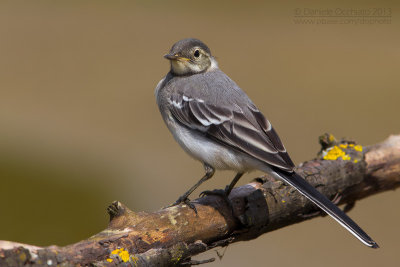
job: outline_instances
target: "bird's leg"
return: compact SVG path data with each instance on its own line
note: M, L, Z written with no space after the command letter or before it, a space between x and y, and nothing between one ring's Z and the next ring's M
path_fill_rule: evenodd
M184 203L194 210L196 213L197 215L197 211L195 207L190 201L188 198L191 193L196 189L204 182L209 179L214 175L215 171L215 169L209 165L205 163L204 164L204 168L206 172L204 176L193 186L185 193L181 196L178 199L178 200L168 207L169 207L181 204L179 203Z
M225 189L226 194L228 197L230 193L236 184L243 175L245 173L238 172L240 173L237 173L229 185Z
M222 197L229 203L228 197L234 187L239 180L243 175L245 173L240 172L238 173L237 173L229 185L226 186L225 190L221 189L218 189L210 191L205 191L201 192L200 196L202 197L208 195L218 195Z
M233 206L231 202L228 197L234 187L239 180L243 175L245 173L240 172L238 173L237 173L229 185L227 185L225 189L220 189L210 190L204 191L200 193L200 197L203 197L209 195L216 195L221 197L225 200L229 207L233 215L234 213Z

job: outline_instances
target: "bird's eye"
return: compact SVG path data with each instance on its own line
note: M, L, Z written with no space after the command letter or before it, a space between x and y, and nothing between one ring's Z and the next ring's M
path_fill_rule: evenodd
M200 51L199 50L195 50L194 55L197 59L200 55Z

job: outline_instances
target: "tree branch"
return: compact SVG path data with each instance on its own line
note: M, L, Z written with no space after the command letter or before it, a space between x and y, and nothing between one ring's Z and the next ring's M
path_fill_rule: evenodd
M47 266L51 265L72 266L80 265L111 266L122 264L136 266L186 266L202 264L212 261L192 261L190 257L218 246L226 246L230 243L253 239L265 233L324 214L313 204L301 195L293 188L265 175L246 185L234 189L229 197L232 203L232 208L219 196L208 196L194 200L198 215L185 205L176 206L149 213L131 211L124 205L116 201L108 207L110 222L107 229L85 240L63 247L53 246L41 247L0 240L0 266ZM354 205L355 201L383 191L392 190L400 186L400 136L391 136L383 143L363 148L352 142L336 142L331 135L325 135L320 138L322 148L319 158L303 163L298 167L297 172L322 193L338 204L346 204L345 210L351 209Z

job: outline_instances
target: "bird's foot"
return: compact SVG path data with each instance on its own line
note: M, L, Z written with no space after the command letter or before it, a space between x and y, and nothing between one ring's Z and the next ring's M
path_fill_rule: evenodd
M204 191L199 194L200 197L204 197L210 195L219 196L223 198L227 201L229 201L227 191L223 189L215 189L213 190L208 190Z
M182 197L179 197L177 201L176 201L172 204L166 207L167 208L179 205L180 204L185 204L195 212L197 216L197 210L194 204L190 202L190 199L184 196L180 196Z
M225 201L228 205L232 211L233 213L233 206L231 201L228 197L229 195L228 190L229 186L228 186L224 189L220 189L208 190L201 192L199 196L202 197L209 196L207 195L219 196L225 200Z

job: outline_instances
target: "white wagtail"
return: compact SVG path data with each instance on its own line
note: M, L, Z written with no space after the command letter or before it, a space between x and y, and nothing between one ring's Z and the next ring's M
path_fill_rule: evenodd
M200 40L189 38L180 41L174 44L169 53L163 56L171 62L170 72L159 82L156 88L156 99L164 121L176 140L186 152L199 161L203 162L206 173L200 180L173 204L187 203L191 208L195 207L189 202L188 197L200 184L212 177L216 169L234 170L237 174L225 190L226 196L230 193L233 187L244 173L253 170L260 170L282 180L295 188L349 231L363 243L371 248L378 248L378 244L369 237L359 226L340 209L313 187L294 171L294 165L276 132L269 122L237 84L218 68L218 65L209 48Z

